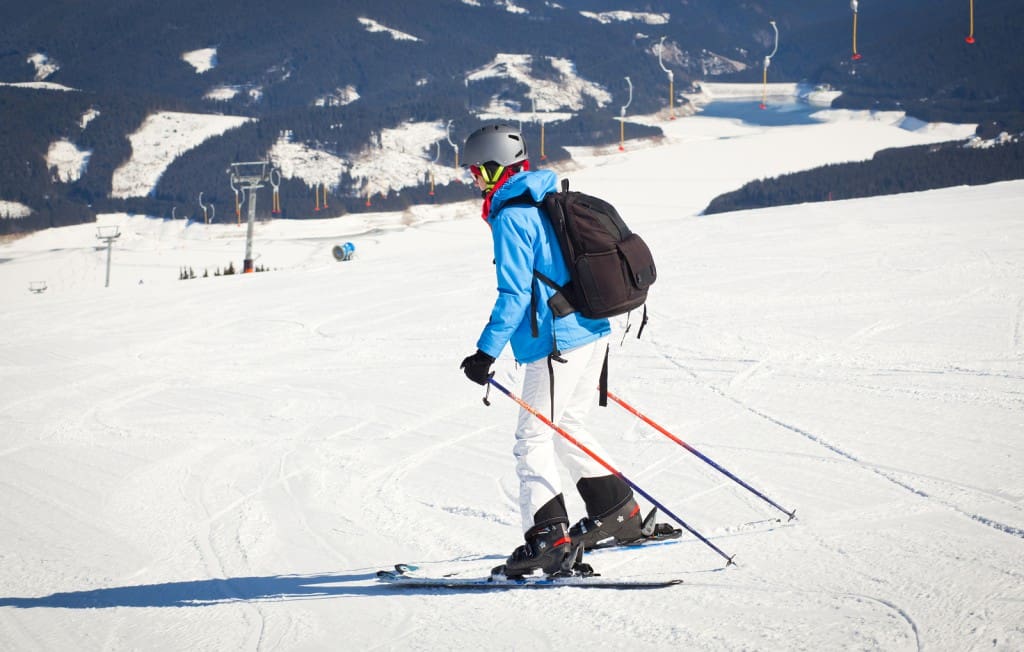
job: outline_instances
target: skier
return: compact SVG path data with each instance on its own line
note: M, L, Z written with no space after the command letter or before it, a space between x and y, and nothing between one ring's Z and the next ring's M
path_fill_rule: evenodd
M470 169L483 198L483 217L491 228L498 293L489 320L477 342L477 351L462 361L461 368L469 379L484 386L489 381L491 366L510 342L516 361L524 367L522 398L604 460L609 458L585 428L584 421L596 399L611 328L608 319L588 319L575 312L555 319L547 302L555 291L535 278L534 270L563 285L571 277L550 222L532 202L540 202L546 193L557 190L557 176L549 170L530 171L525 141L519 130L507 125L488 125L470 134L464 145L464 165ZM564 439L525 409L520 411L515 434L514 452L520 485L519 499L525 542L513 551L503 567L494 570L518 578L539 569L550 575L572 564L570 557L578 546L588 549L598 542L613 537L621 543L642 539L640 509L628 484ZM586 506L587 516L570 528L559 476L558 460L567 468Z

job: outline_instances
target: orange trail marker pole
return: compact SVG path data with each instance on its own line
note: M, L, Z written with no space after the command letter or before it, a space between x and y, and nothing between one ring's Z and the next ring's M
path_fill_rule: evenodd
M853 12L853 30L852 53L852 60L858 60L862 58L862 55L857 52L857 36L858 14L858 0L851 0L851 8Z
M629 89L629 94L627 103L620 108L620 140L619 151L625 151L624 144L624 129L626 110L631 103L632 97L632 85L630 77L626 76L625 79L627 82Z
M971 44L975 44L974 31L974 1L970 0L970 28L969 35L965 39L966 43Z

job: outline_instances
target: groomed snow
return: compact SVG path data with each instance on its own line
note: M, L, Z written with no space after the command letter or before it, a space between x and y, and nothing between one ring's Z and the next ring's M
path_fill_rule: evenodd
M534 62L533 56L528 54L498 53L490 63L467 74L467 82L474 82L495 77L511 79L520 83L528 88L527 96L531 101L531 107L522 107L522 110L555 111L565 108L577 111L583 107L585 97L591 97L600 107L611 103L611 96L602 86L579 77L572 62L566 59L554 57L545 57L546 61L560 74L557 80L536 77L531 73Z
M355 157L350 173L363 190L373 193L386 193L391 190L412 189L422 184L432 174L436 185L470 181L468 174L463 168L454 168L454 150L447 141L445 125L437 122L410 122L396 128L382 130L376 143L365 149Z
M132 157L113 172L111 196L115 198L142 197L151 194L166 169L178 156L212 138L252 120L244 117L174 112L152 113L135 132L129 135L132 148Z
M33 65L36 70L35 77L35 81L39 82L43 81L60 69L60 66L46 55L41 53L35 53L28 57L27 62Z
M350 168L349 162L326 151L316 149L302 143L293 142L291 134L287 133L279 136L268 155L268 160L280 170L283 178L288 179L298 178L302 180L311 188L317 188L322 185L334 190L337 188L341 175Z
M419 42L421 39L410 34L394 29L388 27L372 19L361 17L357 19L369 33L384 33L390 36L394 40Z
M217 48L213 47L207 47L183 53L181 58L195 69L199 75L214 68L218 63L217 53Z
M179 266L240 265L245 228L107 215L99 223L122 227L114 246L111 288L103 288L106 254L91 225L53 229L1 244L0 445L0 647L7 649L472 649L909 650L1024 650L1024 474L1024 222L1019 218L1024 181L699 217L711 197L754 178L869 155L880 148L934 141L942 134L849 115L811 125L769 128L698 116L664 122L665 140L627 143L627 151L579 149L561 174L613 202L654 251L659 273L643 338L622 337L623 319L614 320L611 390L798 516L793 522L614 405L596 409L593 429L623 472L738 561L735 569L690 535L669 547L596 553L588 560L608 578L683 578L676 589L630 593L573 589L479 593L403 591L377 585L373 572L396 562L419 562L428 573L483 573L520 541L512 447L513 403L493 392L489 408L457 368L486 322L495 291L489 238L476 202L317 221L257 223L255 252L270 273L177 281ZM507 353L496 364L498 378L515 388L516 370ZM357 247L353 261L334 262L330 248L349 240ZM571 489L565 495L573 517L581 516L581 502ZM49 282L43 294L29 293L28 282Z
M244 87L235 85L220 85L211 89L204 95L204 99L215 101L229 101L233 99L244 90Z
M15 219L29 216L32 212L30 208L18 202L0 200L0 218L8 219L9 218Z
M76 92L79 90L60 84L51 82L40 81L36 82L0 82L0 86L40 90L47 90L67 92Z
M770 97L795 97L798 93L800 87L799 83L783 82L776 82L765 84L734 83L700 82L701 93L685 96L698 103L705 103L716 100L760 99L765 93Z
M636 12L621 10L601 12L579 11L580 15L597 21L603 24L608 24L617 21L622 22L637 21L649 25L663 25L669 22L671 15L667 13Z
M503 6L505 10L509 13L524 15L529 14L529 10L523 7L518 6L513 0L495 0L495 4L499 6Z
M73 143L66 139L52 142L48 150L46 159L48 168L55 169L57 179L62 182L69 183L76 181L85 173L88 162L92 152L88 150L83 150ZM85 122L85 116L82 121Z
M82 129L86 128L90 122L101 115L101 112L94 108L90 108L90 109L84 112L81 117L79 123Z

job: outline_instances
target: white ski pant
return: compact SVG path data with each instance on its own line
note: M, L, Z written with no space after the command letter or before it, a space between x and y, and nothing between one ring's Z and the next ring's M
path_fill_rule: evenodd
M520 482L520 504L524 533L534 525L534 516L538 510L562 492L559 470L559 461L565 466L574 484L582 477L596 477L608 475L608 470L525 409L520 409L514 451L517 472ZM567 362L551 361L554 374L554 422L585 446L607 462L607 455L585 428L585 419L598 398L598 385L607 345L607 337L560 354ZM545 358L525 365L522 393L523 400L545 416L552 418L549 361Z

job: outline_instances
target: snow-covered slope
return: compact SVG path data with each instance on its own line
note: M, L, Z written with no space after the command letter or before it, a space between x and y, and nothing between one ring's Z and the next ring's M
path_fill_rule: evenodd
M618 408L595 409L594 430L624 472L737 560L733 569L691 536L665 548L593 554L590 561L609 578L683 577L684 586L653 592L400 592L376 585L373 572L398 561L419 562L432 572L483 572L519 542L511 431L517 410L500 395L487 408L458 368L487 318L494 292L489 236L474 203L318 222L272 222L258 225L256 251L272 273L177 281L176 268L241 260L244 228L106 216L125 233L115 244L111 288L102 288L105 257L90 226L55 229L1 245L0 444L0 647L8 649L558 649L570 646L714 650L1020 650L1024 645L1020 606L1024 600L1024 447L1024 223L1018 217L1024 182L700 217L696 214L714 194L752 178L938 136L850 116L816 125L765 129L702 117L674 121L665 143L619 154L580 150L568 175L575 186L610 198L653 248L659 269L643 340L613 338L611 390L799 516L792 522ZM335 262L329 250L347 240L358 247L352 262ZM515 366L503 356L497 374L514 386ZM25 286L36 275L52 289L35 296ZM581 501L569 491L568 507L578 517Z
M218 63L218 52L216 47L211 47L207 48L203 48L183 53L181 59L193 67L198 74L204 73L216 67Z
M85 171L91 152L87 150L83 150L67 139L61 139L51 143L46 160L48 168L55 169L55 177L63 182L73 182L79 179Z
M547 57L546 60L557 73L557 79L545 79L534 76L532 68L534 63L533 55L521 54L498 53L490 63L476 70L470 71L466 78L468 84L491 78L501 78L510 79L529 88L527 96L531 101L531 107L523 107L523 110L557 111L564 108L578 110L582 108L586 99L590 98L601 108L611 102L611 95L601 86L578 76L573 62L563 58Z
M113 172L111 196L116 198L139 197L146 196L153 192L162 174L178 156L211 138L247 122L249 118L232 116L196 114L168 111L151 114L129 138L132 148L132 157Z

